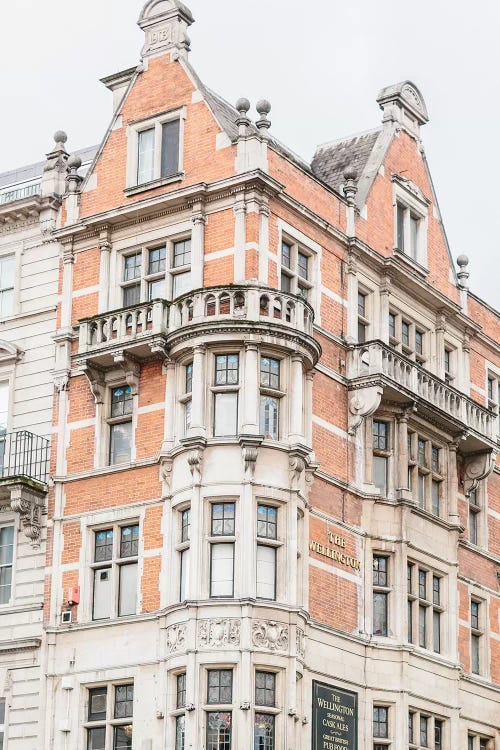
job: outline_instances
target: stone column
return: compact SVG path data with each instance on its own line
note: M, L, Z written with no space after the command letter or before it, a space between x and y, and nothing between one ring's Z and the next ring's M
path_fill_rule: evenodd
M436 349L436 375L444 380L445 372L444 352L445 344L446 320L445 315L439 314L437 318L435 333Z
M411 495L408 484L408 414L404 411L403 414L397 416L397 443L398 447L397 456L397 479L396 496L398 500L411 500Z
M306 372L305 379L305 441L307 446L311 447L313 443L313 427L312 418L314 413L313 400L313 387L315 372L313 369Z
M252 343L246 343L245 348L244 386L243 389L244 402L243 406L244 422L242 429L243 434L259 434L259 384L258 379L259 369L258 348L256 344Z
M204 267L204 246L206 218L203 212L203 208L202 204L197 204L193 207L192 218L192 222L193 226L191 238L191 270L192 288L197 289L203 287Z
M460 386L461 390L468 395L470 395L470 360L471 338L471 334L469 330L466 330L463 337L462 350L462 367L458 368L458 374L460 374L461 381Z
M205 396L205 363L206 349L204 345L194 347L192 388L192 400L191 425L188 431L188 437L200 436L205 437L206 433Z
M447 478L448 482L448 519L451 524L459 525L458 500L458 487L457 464L457 455L458 445L455 441L448 444L448 474Z
M61 328L68 331L71 327L72 302L74 267L74 254L72 244L63 245L63 270L62 291L61 314Z
M290 434L289 439L291 443L304 443L304 432L303 425L304 421L303 408L304 396L302 356L296 352L291 359L291 397L289 402L291 411L290 428Z
M175 398L176 394L175 373L175 364L172 360L168 360L165 366L166 374L165 397L165 407L164 434L162 450L167 451L171 450L173 446L175 437Z
M112 246L109 237L109 232L107 229L101 233L101 237L99 242L100 258L99 292L98 307L98 313L108 312L109 308L110 274L110 261Z
M259 234L259 283L267 285L269 280L269 219L270 211L266 201L266 203L260 203L259 214L260 221Z
M352 250L349 254L347 270L347 299L348 303L347 312L347 338L349 342L357 342L358 336L358 290L357 267L357 256Z
M390 310L389 305L389 300L391 288L390 278L385 277L384 281L380 288L379 294L380 317L378 338L380 338L384 343L389 344L389 314Z
M237 200L234 207L235 221L234 254L234 283L240 283L244 281L246 273L245 267L246 263L246 206L244 196L240 196Z

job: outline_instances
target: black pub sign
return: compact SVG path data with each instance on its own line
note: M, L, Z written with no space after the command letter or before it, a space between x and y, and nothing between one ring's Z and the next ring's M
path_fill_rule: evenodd
M313 691L312 750L357 750L357 734L358 718L357 693L350 692L324 683L313 681Z

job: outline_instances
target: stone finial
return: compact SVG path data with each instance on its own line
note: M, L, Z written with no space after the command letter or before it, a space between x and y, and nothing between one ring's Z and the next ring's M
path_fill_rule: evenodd
M78 174L78 169L81 167L82 161L78 155L74 154L69 157L67 162L68 172L66 180L67 189L68 193L77 193L81 183L83 181L83 177Z
M468 280L470 275L468 269L469 260L468 255L462 254L457 257L457 265L459 266L459 270L457 274L459 281L459 287L463 289L468 289L469 285Z
M383 124L398 123L413 134L419 136L420 126L426 124L429 119L427 109L422 95L415 84L408 80L387 87L381 90L376 100L383 111Z
M271 105L269 101L265 99L262 99L257 102L256 107L257 111L260 116L260 118L256 123L257 128L262 132L262 135L267 135L267 132L271 126L271 122L268 117L271 110Z
M251 122L248 116L248 112L250 108L250 102L246 97L242 97L237 100L235 107L239 114L239 116L236 120L239 130L239 136L245 136L247 133L247 129L250 125Z
M356 168L350 166L345 169L344 174L344 178L345 182L343 187L343 191L349 206L354 205L354 201L358 190L357 185L358 174Z
M61 130L57 130L59 131L56 131L53 137L56 145L57 147L64 148L67 141L68 137L65 131Z
M145 33L145 42L142 52L143 58L171 51L174 60L181 56L187 57L190 47L190 40L186 31L194 21L191 11L181 0L148 0L144 6L138 21L138 25Z

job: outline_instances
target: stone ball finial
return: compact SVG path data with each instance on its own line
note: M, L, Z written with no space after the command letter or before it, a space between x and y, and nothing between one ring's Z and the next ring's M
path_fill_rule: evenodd
M56 131L53 137L54 137L54 141L57 143L66 143L68 138L67 134L62 130L57 130L59 131Z
M461 269L465 267L469 264L469 259L467 255L463 254L462 254L457 257L457 263L458 265Z
M347 181L352 180L352 181L356 181L358 177L358 173L356 169L352 166L348 166L344 171L343 175L345 180Z
M265 117L266 116L270 113L271 109L271 105L269 101L265 99L262 99L258 101L256 105L256 109L258 113L261 117Z
M246 98L242 97L237 100L236 104L236 108L239 113L243 115L246 115L250 109L250 101Z
M81 167L82 162L81 158L78 155L74 154L69 157L67 164L70 169L74 169L77 170Z

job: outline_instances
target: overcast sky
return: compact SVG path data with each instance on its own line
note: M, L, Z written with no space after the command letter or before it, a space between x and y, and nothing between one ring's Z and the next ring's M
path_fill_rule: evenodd
M253 3L241 0L187 0L197 22L190 30L192 44L191 61L206 84L232 102L244 94L254 103L263 95L272 101L272 133L302 156L310 160L317 144L375 127L381 122L376 97L382 87L409 78L421 88L431 119L422 133L453 256L465 253L470 256L471 288L498 309L500 288L499 136L500 4L497 0L476 0L472 8L465 0L422 0L417 4L396 0L265 0ZM4 0L0 2L1 137L0 172L41 159L52 143L52 133L60 127L68 132L70 150L100 142L111 115L111 96L98 79L138 63L143 36L136 24L143 0Z

